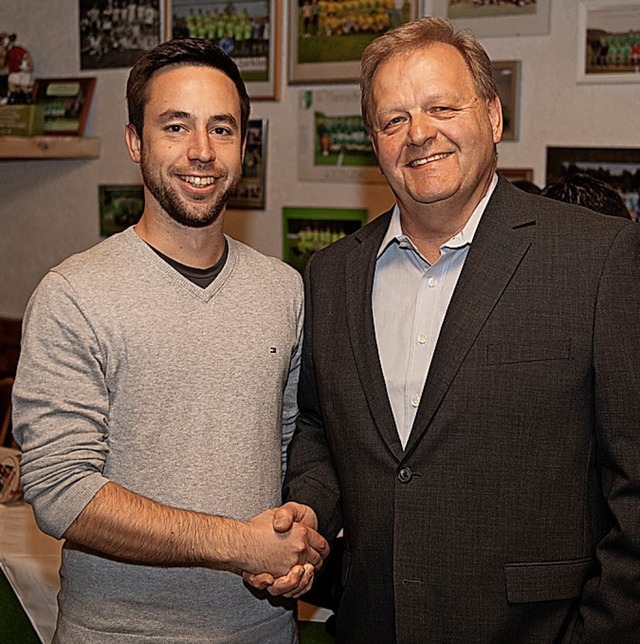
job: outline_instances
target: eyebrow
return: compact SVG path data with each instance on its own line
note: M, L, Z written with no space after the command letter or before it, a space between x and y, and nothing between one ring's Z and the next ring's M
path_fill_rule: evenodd
M191 113L179 110L167 110L158 115L158 123L165 123L177 119L191 119L194 117ZM231 113L221 113L213 116L209 118L208 123L209 126L222 123L223 124L227 124L238 130L238 121Z
M211 125L220 123L227 124L237 130L238 128L238 122L236 118L232 114L228 113L223 114L215 115L208 120Z
M191 118L191 114L187 112L176 110L167 110L167 111L160 113L157 120L162 123L175 119L179 118L186 119Z

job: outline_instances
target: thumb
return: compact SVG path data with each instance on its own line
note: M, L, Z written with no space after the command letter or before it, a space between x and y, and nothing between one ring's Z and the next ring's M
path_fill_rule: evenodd
M276 509L273 518L273 527L276 532L283 533L288 531L292 528L293 524L297 519L298 512L296 510L295 504L291 503L288 503Z

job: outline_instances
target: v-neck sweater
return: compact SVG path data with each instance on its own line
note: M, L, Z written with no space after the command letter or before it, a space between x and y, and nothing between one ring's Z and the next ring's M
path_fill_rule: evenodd
M230 237L228 261L214 282L204 289L192 283L149 248L131 228L67 260L50 271L35 290L26 311L21 358L15 388L15 435L23 448L22 479L26 499L33 505L40 527L58 538L107 481L113 481L132 491L171 506L244 520L280 503L282 452L293 430L302 323L302 283L298 273L278 260L267 257ZM245 588L240 575L219 569L134 566L65 546L63 550L58 641L111 642L290 642L294 634L290 612L257 598Z

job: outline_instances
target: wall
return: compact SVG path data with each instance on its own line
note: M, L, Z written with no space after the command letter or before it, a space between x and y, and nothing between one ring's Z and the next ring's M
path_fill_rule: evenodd
M128 158L122 137L126 115L124 97L127 69L98 71L98 83L85 134L100 137L102 145L100 157L94 160L35 161L0 161L0 315L20 317L32 290L48 268L73 253L99 242L97 184L140 183L137 167ZM504 37L481 40L493 60L522 60L520 139L499 144L500 166L533 168L535 182L544 185L546 145L571 146L640 147L638 120L640 84L576 85L578 0L551 1L551 32L549 36ZM286 85L286 14L281 10L281 85L279 102L254 102L252 116L269 120L266 211L229 211L226 226L229 233L267 254L281 256L281 214L283 206L366 207L372 218L393 203L386 186L297 182L297 98L300 87ZM37 77L93 75L79 70L78 0L2 0L0 7L0 31L16 31L20 43L28 47L34 57Z

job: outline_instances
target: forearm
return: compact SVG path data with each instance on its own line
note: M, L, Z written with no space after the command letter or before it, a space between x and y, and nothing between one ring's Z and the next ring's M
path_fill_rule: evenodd
M134 493L110 481L101 489L64 533L66 539L77 544L109 556L142 564L163 565L201 565L230 564L242 568L247 562L243 553L250 549L247 522L240 521L166 506Z
M640 424L640 403L633 389L629 390L628 383L640 381L640 334L638 325L640 318L640 234L636 226L628 224L612 244L608 259L600 279L594 328L595 402L597 438L597 460L602 494L606 501L607 516L612 517L610 530L600 541L596 549L598 572L585 584L574 640L586 643L605 642L640 642L640 620L638 582L640 578L640 452L638 444L638 428ZM632 329L621 337L618 329Z
M283 500L296 502L312 507L317 517L320 533L330 540L337 535L342 526L340 488L336 472L320 419L307 408L298 417L298 428L290 446L288 467L283 488Z
M267 510L248 521L244 521L169 507L129 491L110 481L94 497L65 532L64 537L71 542L105 555L140 564L173 566L192 565L215 567L220 565L251 573L267 571L275 576L285 575L295 566L310 562L319 567L328 547L325 541L312 529L297 523L285 534L277 534L273 529L273 510Z

